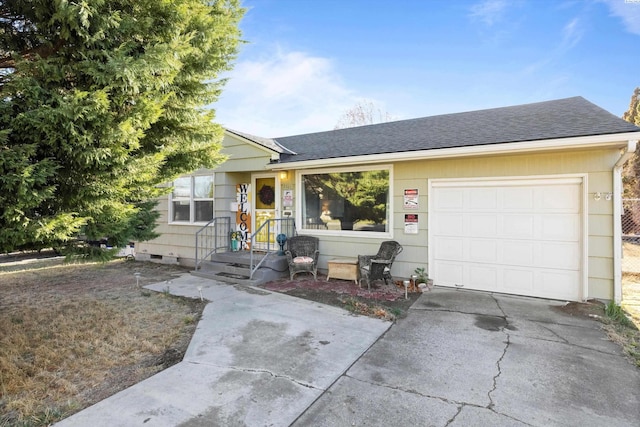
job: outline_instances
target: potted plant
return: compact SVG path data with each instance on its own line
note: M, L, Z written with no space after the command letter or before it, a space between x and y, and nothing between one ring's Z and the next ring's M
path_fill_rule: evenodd
M416 278L416 284L427 284L428 280L429 280L428 275L426 272L425 268L419 267L414 270L414 271Z
M239 250L239 246L240 234L239 232L234 231L230 233L231 252L232 251L234 252Z
M421 291L419 292L430 291L433 287L433 281L429 278L425 268L420 267L415 269L412 278L415 278L415 286Z

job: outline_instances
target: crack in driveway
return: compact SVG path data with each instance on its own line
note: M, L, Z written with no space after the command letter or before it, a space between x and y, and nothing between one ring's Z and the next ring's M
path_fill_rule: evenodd
M219 365L208 363L203 363L196 361L188 360L184 360L180 363L187 363L196 365L200 365L213 366L217 368L224 369L229 369L236 372L254 373L258 373L267 374L275 378L280 379L284 379L301 386L307 388L317 390L326 391L325 389L317 387L313 385L296 379L286 375L277 374L271 371L265 369L245 368L235 366Z
M457 411L451 419L449 419L445 425L445 427L450 426L462 411L465 406L464 404L463 404L459 406Z
M404 388L400 386L395 386L387 384L377 382L373 381L368 381L348 375L349 374L344 374L343 377L365 384L372 385L389 389L403 392L416 395L422 397L439 400L445 403L454 405L459 406L463 406L467 405L474 406L479 408L483 408L482 406L470 403L457 401L453 401L444 397L432 395L425 394L414 389L410 389Z
M284 379L301 386L312 389L317 390L325 391L324 389L316 387L311 384L300 381L288 376L284 375L277 374L268 370L264 369L254 369L235 367L230 366L228 368L238 372L255 373L260 373L267 374L275 378Z
M457 413L445 423L444 427L448 426L455 421L465 407L471 407L481 409L486 409L499 416L502 416L526 425L532 425L528 423L507 414L502 413L494 409L491 404L486 406L481 405L468 402L453 400L439 396L426 394L413 389L407 389L400 386L394 386L373 381L368 381L345 374L343 374L342 377L365 384L389 389L419 396L425 398L438 400L444 403L457 406Z
M506 314L498 301L492 293L491 295L498 308L501 312L505 321L505 326L500 331L506 335L506 341L505 346L502 353L500 357L496 362L497 372L493 379L493 384L491 389L487 394L490 402L486 409L492 409L495 405L492 397L492 393L497 389L497 381L502 373L501 368L501 363L505 356L510 345L510 334L506 331L509 327L509 321Z

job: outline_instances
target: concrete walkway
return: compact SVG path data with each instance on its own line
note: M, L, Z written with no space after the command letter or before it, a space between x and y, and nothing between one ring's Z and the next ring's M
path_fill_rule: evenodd
M249 426L288 426L332 385L392 324L376 319L352 315L341 309L259 289L233 286L186 274L168 284L164 282L145 287L157 291L169 290L172 294L199 298L199 287L204 298L211 301L206 307L183 361L152 377L55 424L60 427L83 426Z
M639 426L640 414L640 370L625 359L618 345L609 341L596 320L566 314L558 309L562 302L457 290L438 289L422 295L409 311L408 316L394 324L360 316L353 316L340 309L257 289L236 287L185 275L169 284L170 293L198 297L198 286L209 301L184 361L57 424L63 426L399 426ZM165 291L166 282L150 286L154 290Z
M625 359L618 345L609 341L597 321L584 317L571 316L558 310L561 302L466 291L438 289L422 295L412 307L407 318L400 320L321 397L294 425L299 426L495 426L640 426L640 370Z

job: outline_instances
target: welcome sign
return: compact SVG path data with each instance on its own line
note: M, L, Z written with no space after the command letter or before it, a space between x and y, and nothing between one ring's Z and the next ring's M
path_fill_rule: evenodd
M237 192L236 197L238 208L236 215L236 224L235 228L236 234L236 240L239 240L239 250L246 250L250 249L250 242L249 240L251 232L251 196L250 198L251 184L238 184L236 187Z

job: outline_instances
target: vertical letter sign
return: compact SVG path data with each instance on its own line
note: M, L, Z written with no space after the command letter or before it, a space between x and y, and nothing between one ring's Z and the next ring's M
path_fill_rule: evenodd
M238 210L236 214L236 234L239 238L240 242L240 250L246 250L250 249L250 244L249 239L251 232L250 228L251 226L251 215L250 184L237 184L237 198Z

